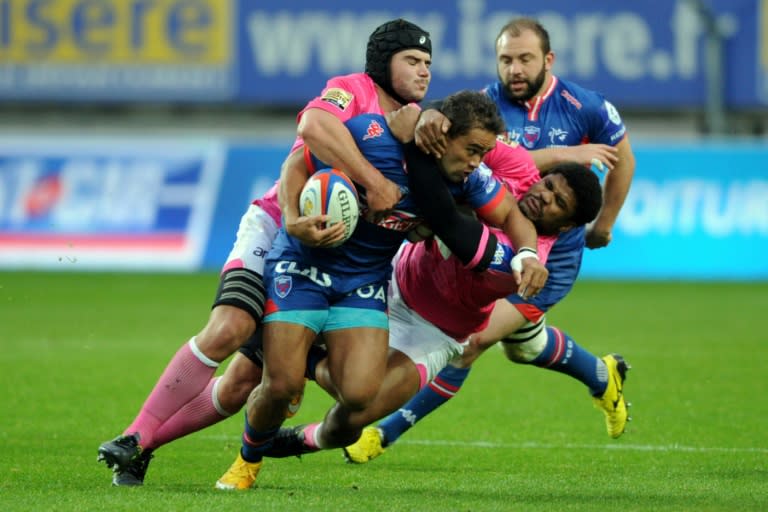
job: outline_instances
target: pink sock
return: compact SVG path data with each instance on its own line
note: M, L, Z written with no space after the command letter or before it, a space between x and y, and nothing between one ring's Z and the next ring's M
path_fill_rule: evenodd
M153 446L155 432L161 425L195 397L199 395L209 382L219 364L209 359L196 348L194 337L189 342L180 348L169 363L142 407L138 415L124 433L138 432L140 436L140 446L145 447Z
M214 401L215 386L221 377L212 378L203 391L189 402L156 430L151 446L144 445L142 447L155 449L170 442L214 424L230 416L230 414L218 407Z
M311 423L304 428L304 444L310 448L318 450L322 449L318 440L319 440L318 431L322 424L323 423Z

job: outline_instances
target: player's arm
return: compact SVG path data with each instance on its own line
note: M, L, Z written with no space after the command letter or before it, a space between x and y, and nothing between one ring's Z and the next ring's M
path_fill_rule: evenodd
M436 160L419 149L414 142L404 145L404 154L407 165L410 191L426 222L432 230L463 264L479 271L486 269L492 260L496 249L496 238L487 227L474 218L459 212L453 197L442 176Z
M559 164L566 162L577 162L587 166L599 162L598 169L602 172L613 169L617 162L619 157L617 148L609 145L589 143L575 146L546 148L529 151L541 173Z
M302 114L298 127L298 134L316 157L333 167L344 170L353 180L365 188L368 206L372 218L378 214L392 209L401 199L401 193L397 185L383 176L374 166L369 163L359 150L352 136L340 119L325 110L317 108L309 108Z
M537 253L537 233L533 222L523 215L514 197L503 185L501 189L502 199L489 211L484 210L477 213L489 224L501 227L517 250L512 269L522 297L535 296L544 286L548 276L548 269L539 261Z
M586 239L587 247L593 249L607 246L611 240L613 227L626 198L633 178L636 164L634 155L627 135L616 145L618 160L613 168L605 177L603 188L603 205L595 221L588 227Z
M287 233L307 245L314 247L322 247L331 245L343 239L344 235L344 226L342 222L326 228L328 216L322 215L309 217L301 216L299 208L299 199L302 189L310 174L310 168L308 164L308 155L305 147L296 150L286 158L281 168L278 192L278 199L283 217L283 223Z

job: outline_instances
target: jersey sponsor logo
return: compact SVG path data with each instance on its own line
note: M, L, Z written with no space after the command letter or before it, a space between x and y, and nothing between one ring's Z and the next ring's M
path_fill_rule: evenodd
M622 122L620 115L618 111L609 101L604 101L604 105L608 115L608 117L615 125L620 125Z
M363 136L362 140L367 140L379 137L384 134L384 130L380 123L376 120L372 120L366 130L366 134Z
M404 232L409 231L418 225L422 223L422 219L416 215L403 210L393 210L389 215L381 220L377 224L378 226L390 230Z
M568 131L558 128L551 128L548 133L550 141L553 145L560 145L566 142L566 139L568 135Z
M349 92L339 88L330 88L322 95L321 100L331 104L338 108L339 110L344 111L349 106L355 96Z
M324 272L320 271L317 267L311 266L305 268L299 267L299 263L292 261L279 261L275 267L275 272L281 274L293 274L300 275L323 287L328 287L332 286L332 279L330 275ZM277 284L279 276L274 279Z
M523 136L523 143L526 148L534 148L539 139L541 131L539 127L535 126L525 126Z
M292 289L292 277L285 275L280 275L275 278L274 285L276 295L281 298L285 298L289 294Z
M359 288L352 292L362 299L370 299L377 300L383 303L387 303L386 294L386 289L382 286L366 285Z
M582 104L572 95L567 91L563 90L562 92L561 90L561 96L567 100L570 103L580 110L582 108Z

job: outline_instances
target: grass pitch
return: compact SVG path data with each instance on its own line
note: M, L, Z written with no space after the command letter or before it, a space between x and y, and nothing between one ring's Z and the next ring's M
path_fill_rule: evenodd
M0 434L0 510L164 510L195 511L224 510L421 510L426 511L565 510L764 510L768 508L768 471L766 327L762 322L768 313L768 283L740 284L581 282L564 302L551 312L548 319L595 353L620 352L632 365L625 389L634 419L623 438L613 441L606 436L601 413L593 408L584 386L558 373L509 363L494 349L480 359L460 395L423 421L380 458L364 466L344 465L340 451L266 462L254 490L227 494L212 487L237 454L242 414L158 450L142 489L111 488L109 470L96 462L96 447L117 434L130 422L173 352L205 323L217 283L216 274L172 275L0 272L0 382L5 395ZM301 411L292 423L319 419L330 401L311 385Z

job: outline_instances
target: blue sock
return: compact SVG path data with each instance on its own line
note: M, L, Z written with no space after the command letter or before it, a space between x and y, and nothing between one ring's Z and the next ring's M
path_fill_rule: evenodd
M604 393L607 386L607 374L604 362L599 358L593 355L580 346L569 336L555 327L547 327L547 344L545 348L530 364L549 369L572 376L586 385L593 396L600 396Z
M422 418L429 414L455 395L460 389L467 377L471 368L458 368L448 365L430 382L397 411L389 415L377 425L384 435L384 446L390 445Z
M249 424L246 412L245 426L242 438L241 456L248 462L258 462L262 460L264 452L272 446L274 437L278 430L277 428L262 432L258 432Z

